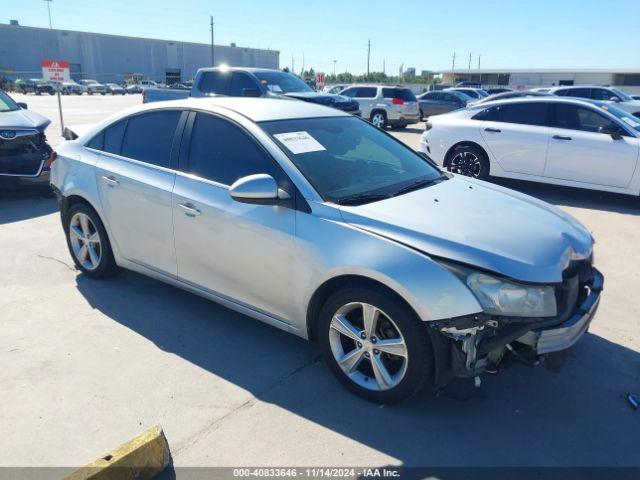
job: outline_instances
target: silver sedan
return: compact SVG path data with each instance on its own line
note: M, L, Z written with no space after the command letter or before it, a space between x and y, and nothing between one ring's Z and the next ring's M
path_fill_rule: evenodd
M331 108L300 102L243 98L210 98L149 104L118 114L59 147L52 173L70 253L78 269L89 277L105 277L124 267L191 291L291 333L320 342L330 369L346 387L367 400L383 403L399 402L426 386L438 388L454 377L476 378L476 384L485 370L494 369L512 352L533 358L568 348L586 331L600 300L602 277L592 266L593 242L590 232L567 214L533 198L479 181L443 173L429 160L365 121Z

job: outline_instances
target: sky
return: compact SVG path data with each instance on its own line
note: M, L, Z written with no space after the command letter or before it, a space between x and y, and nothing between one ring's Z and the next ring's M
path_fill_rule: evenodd
M324 0L54 0L50 3L53 28L206 43L210 42L210 14L215 18L215 44L227 45L233 42L240 46L280 50L280 67L291 67L293 56L296 72L304 65L328 73L339 72L364 73L367 68L367 42L371 42L370 70L396 74L400 67L415 67L417 71L450 69L456 53L456 68L468 68L471 54L471 68L493 68L640 68L640 46L637 41L640 10L637 0L543 0L531 1L509 0L436 0ZM0 23L15 19L25 26L49 27L47 3L43 0L0 0Z

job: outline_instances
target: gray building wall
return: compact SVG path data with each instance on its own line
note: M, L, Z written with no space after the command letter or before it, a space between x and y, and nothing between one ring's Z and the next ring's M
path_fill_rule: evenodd
M180 70L181 81L192 79L198 68L211 66L211 45L176 41L119 36L93 33L0 24L0 75L13 80L18 78L41 77L41 60L65 60L70 62L72 79L91 78L103 82L120 82L129 74L142 74L145 79L165 81L167 70ZM279 68L279 51L215 45L214 49L216 66L223 63L232 66Z

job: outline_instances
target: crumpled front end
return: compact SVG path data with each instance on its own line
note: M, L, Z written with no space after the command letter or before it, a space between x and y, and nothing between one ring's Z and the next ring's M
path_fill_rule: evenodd
M486 372L496 373L504 359L509 356L530 365L536 365L545 359L553 364L554 369L561 367L566 357L566 353L587 331L599 305L604 283L603 275L594 268L590 259L572 263L564 273L563 283L552 285L558 312L552 317L532 317L512 316L483 313L469 316L429 322L428 327L433 340L439 367L437 383L442 386L454 377L475 378L479 384L479 375Z
M3 129L0 133L0 186L10 186L27 183L41 183L46 185L49 181L49 170L48 161L52 151L46 140L45 134L37 130L19 130Z

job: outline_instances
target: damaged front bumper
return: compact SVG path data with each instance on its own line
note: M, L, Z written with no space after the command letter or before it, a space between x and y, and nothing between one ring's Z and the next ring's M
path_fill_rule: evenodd
M590 265L588 271L581 272L565 282L564 308L555 318L518 319L481 314L435 322L430 325L430 332L437 358L436 384L442 386L454 377L476 377L489 369L495 369L508 352L521 352L524 357L535 360L549 354L566 350L573 346L587 331L599 305L604 282L603 275Z

